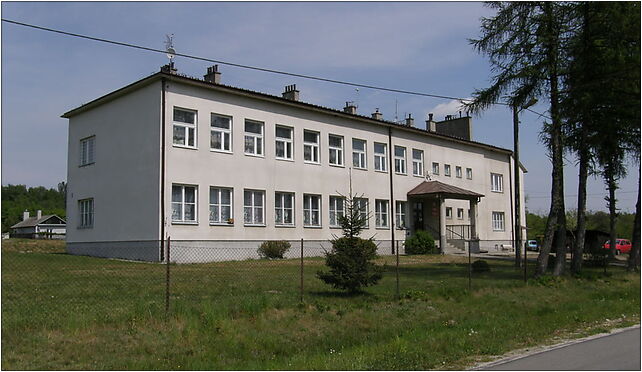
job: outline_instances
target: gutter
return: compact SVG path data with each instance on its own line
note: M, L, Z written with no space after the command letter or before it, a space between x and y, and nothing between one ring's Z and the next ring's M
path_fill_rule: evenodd
M395 255L395 220L396 216L394 212L395 204L394 199L393 176L393 170L392 153L393 149L392 144L392 127L388 127L388 137L389 149L388 153L389 157L389 172L390 194L390 203L389 212L391 223L390 222L391 230L391 253Z
M164 261L165 257L164 243L165 239L165 166L165 158L166 126L166 80L163 76L161 79L162 90L161 117L161 160L160 193L160 209L161 207L160 216L160 238L161 242L160 247L160 261Z

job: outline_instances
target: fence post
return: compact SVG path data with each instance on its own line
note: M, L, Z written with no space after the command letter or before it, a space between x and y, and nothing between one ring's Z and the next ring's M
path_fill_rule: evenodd
M524 248L524 282L527 282L527 269L528 265L527 256L527 243L525 243Z
M304 286L303 282L304 274L303 269L304 271L303 254L304 239L302 238L301 237L300 251L300 302L303 303L303 296Z
M170 290L170 249L171 237L167 238L166 261L166 280L165 307L166 317L169 313Z
M396 295L398 301L400 298L399 278L399 242L397 239L396 244Z
M470 243L469 241L468 250L468 264L469 262L468 269L468 281L469 291L472 291L472 269L471 250Z

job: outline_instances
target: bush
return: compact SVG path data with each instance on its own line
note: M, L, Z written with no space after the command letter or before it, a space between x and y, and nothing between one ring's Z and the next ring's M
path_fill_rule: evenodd
M405 253L409 255L422 254L430 254L439 253L435 245L434 239L432 237L429 233L425 231L419 230L412 236L406 239L405 244Z
M486 261L482 260L477 260L472 263L471 267L473 272L486 272L490 271L490 267Z
M326 283L332 285L334 288L346 290L350 292L359 292L361 288L376 284L382 277L383 268L370 261L377 257L377 248L374 242L369 239L362 239L358 237L344 237L346 236L332 240L332 250L326 253L326 265L330 268L329 272L317 271L317 277Z
M278 241L266 241L261 244L257 251L261 258L270 259L283 259L286 252L291 248L291 244L288 241L280 240Z

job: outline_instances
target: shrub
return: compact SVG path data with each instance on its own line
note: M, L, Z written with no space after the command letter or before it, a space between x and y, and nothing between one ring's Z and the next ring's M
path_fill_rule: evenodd
M430 234L425 231L419 230L412 236L406 239L405 244L405 253L409 255L422 254L438 253L434 240Z
M490 271L490 267L486 261L482 260L477 260L472 263L471 267L473 272L486 272Z
M332 250L326 253L326 265L330 268L329 272L317 271L317 277L326 283L332 285L334 288L346 290L350 292L358 292L363 287L376 284L382 277L383 268L374 264L371 260L377 257L376 252L377 248L374 242L369 239L362 239L358 237L341 237L332 241Z
M288 241L280 240L278 241L266 241L261 244L257 251L261 258L270 259L283 259L286 252L291 248L291 244Z

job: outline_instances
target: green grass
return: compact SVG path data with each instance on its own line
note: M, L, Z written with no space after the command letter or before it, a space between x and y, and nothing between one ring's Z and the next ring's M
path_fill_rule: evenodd
M381 283L356 296L334 291L315 278L316 271L323 268L323 259L305 258L303 305L299 303L300 268L298 260L249 261L171 266L171 302L169 318L165 319L165 265L65 255L59 242L9 241L2 244L2 369L330 369L459 369L514 349L550 342L559 336L592 334L613 327L639 323L640 309L640 276L611 267L607 276L599 269L588 269L582 277L545 278L524 283L511 261L489 261L491 272L474 274L472 291L468 290L466 258L434 256L402 257L399 271L401 299L397 301L393 258L379 259L389 265Z

